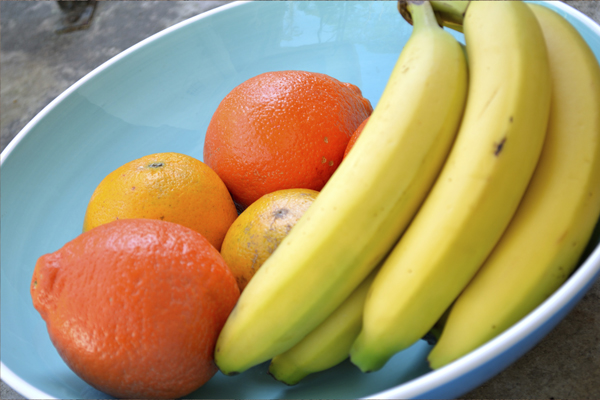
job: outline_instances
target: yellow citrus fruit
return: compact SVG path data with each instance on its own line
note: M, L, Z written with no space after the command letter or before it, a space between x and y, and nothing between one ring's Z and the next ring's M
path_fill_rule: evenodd
M233 201L224 183L212 169L199 160L187 155L176 153L157 153L134 160L118 168L104 178L93 193L86 211L83 227L84 232L98 226L115 220L137 218L156 219L177 223L192 229L203 235L218 251L228 229L238 215Z
M260 267L273 252L296 223L317 197L318 192L310 189L285 189L266 194L250 205L236 220L229 229L225 237L221 251L223 258L235 276L240 290L244 289L252 277Z

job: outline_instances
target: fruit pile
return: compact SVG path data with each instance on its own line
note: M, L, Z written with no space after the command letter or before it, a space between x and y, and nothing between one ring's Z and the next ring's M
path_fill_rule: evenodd
M207 128L203 162L184 154L162 153L143 157L121 166L101 181L89 201L82 234L54 253L39 257L30 286L34 305L46 323L51 340L69 367L94 387L120 398L176 398L198 389L218 371L233 376L270 359L269 373L290 386L312 373L331 368L348 358L363 372L377 371L394 355L433 333L435 345L427 358L434 369L455 361L509 328L549 297L575 269L600 213L600 65L586 43L564 18L543 6L517 2L436 2L403 2L400 12L414 27L374 111L357 87L326 75L298 70L263 73L234 88L221 102ZM465 47L439 24L464 32Z
M553 293L576 267L600 214L600 66L587 44L564 18L544 6L515 1L439 2L408 2L403 10L414 27L379 101L354 146L308 210L248 284L220 334L214 358L223 374L237 374L270 359L269 373L285 383L294 384L310 373L326 369L347 358L363 372L380 370L390 358L425 337L442 331L428 357L431 368L441 368L484 344L520 320ZM464 48L440 23L464 32ZM367 279L367 295L362 291Z
M98 184L89 201L83 221L83 233L54 253L43 255L36 264L31 283L32 303L45 321L52 342L67 365L93 387L119 398L178 398L194 391L208 381L218 370L214 362L214 351L218 335L246 285L316 198L320 190L340 164L353 134L373 109L356 86L341 82L327 75L302 71L280 71L259 75L236 87L221 103L212 118L204 146L206 163L188 155L173 153L152 154L130 161L111 172Z

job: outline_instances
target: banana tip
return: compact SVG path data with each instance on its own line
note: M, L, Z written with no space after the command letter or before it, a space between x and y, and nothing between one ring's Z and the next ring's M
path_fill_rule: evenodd
M274 373L272 373L270 369L268 372L269 375L279 382L283 383L288 386L294 386L300 381L298 380L294 381L282 379L278 378Z
M228 372L221 370L220 371L220 372L227 376L235 376L240 374L240 372L234 371Z

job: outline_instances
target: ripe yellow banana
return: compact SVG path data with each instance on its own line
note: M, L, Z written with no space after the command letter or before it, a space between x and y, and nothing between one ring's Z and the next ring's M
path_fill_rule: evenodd
M349 354L349 349L361 330L363 309L365 299L369 288L378 270L376 268L359 286L328 318L293 347L287 351L273 358L269 367L269 373L278 380L289 385L295 385L310 374L326 370L335 366L347 359Z
M215 349L215 361L222 372L227 375L239 373L288 350L326 319L388 254L418 209L442 167L456 134L465 102L467 74L464 55L458 42L438 25L430 5L426 2L416 7L413 33L403 50L377 105L355 146L324 187L315 201L249 283L222 330Z
M396 353L412 345L426 334L456 298L474 275L501 236L518 206L538 160L545 136L550 104L550 82L548 61L542 32L533 14L524 2L517 1L474 1L468 7L463 26L468 56L470 79L465 114L454 145L436 183L411 224L382 266L372 285L365 305L363 327L351 350L351 361L364 372L378 370Z
M592 51L574 28L560 15L543 6L530 5L542 28L548 50L552 83L552 102L547 137L538 166L521 204L507 230L487 261L450 310L441 337L429 356L431 368L439 368L468 353L498 335L518 321L540 304L562 284L576 266L600 214L600 67Z

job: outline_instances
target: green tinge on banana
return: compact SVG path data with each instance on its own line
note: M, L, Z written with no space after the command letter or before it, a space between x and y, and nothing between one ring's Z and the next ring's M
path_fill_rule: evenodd
M440 1L432 0L430 2L442 25L457 31L459 32L463 32L462 25L469 5L472 1L456 1L452 0L446 1Z
M456 141L435 185L409 227L386 260L372 285L365 305L362 331L351 349L351 361L364 372L378 370L396 353L414 344L430 330L470 281L500 238L517 208L536 166L545 137L550 105L550 81L548 60L541 30L533 14L525 3L516 1L470 2L464 21L464 30L469 62L470 81L465 113Z
M548 50L553 92L547 137L538 166L521 204L509 227L485 264L452 307L439 341L428 357L431 368L439 368L459 358L487 342L517 322L539 305L563 283L574 269L600 215L600 67L595 56L576 30L558 13L539 5L530 5L541 26Z
M448 1L429 1L433 8L437 19L440 26L445 26L460 32L462 32L462 22L470 1L464 1L450 0ZM399 0L398 5L398 9L400 13L408 23L412 24L412 17L408 9L411 1L403 0Z
M364 302L369 288L378 270L376 268L361 284L328 318L293 347L287 351L273 358L269 367L269 373L278 380L290 385L295 385L310 374L326 370L339 364L348 358L350 347L358 335L362 326L362 318Z
M469 5L471 1L458 1L454 0L446 1L440 1L432 0L431 3L434 10L438 16L442 25L459 32L463 32L462 24Z
M220 334L215 351L216 364L224 374L229 375L242 372L290 349L328 317L387 255L419 208L436 178L453 143L462 115L467 89L466 61L458 42L438 25L429 2L419 6L421 16L415 19L414 30L403 50L375 109L357 142L310 207L256 274L245 289Z

